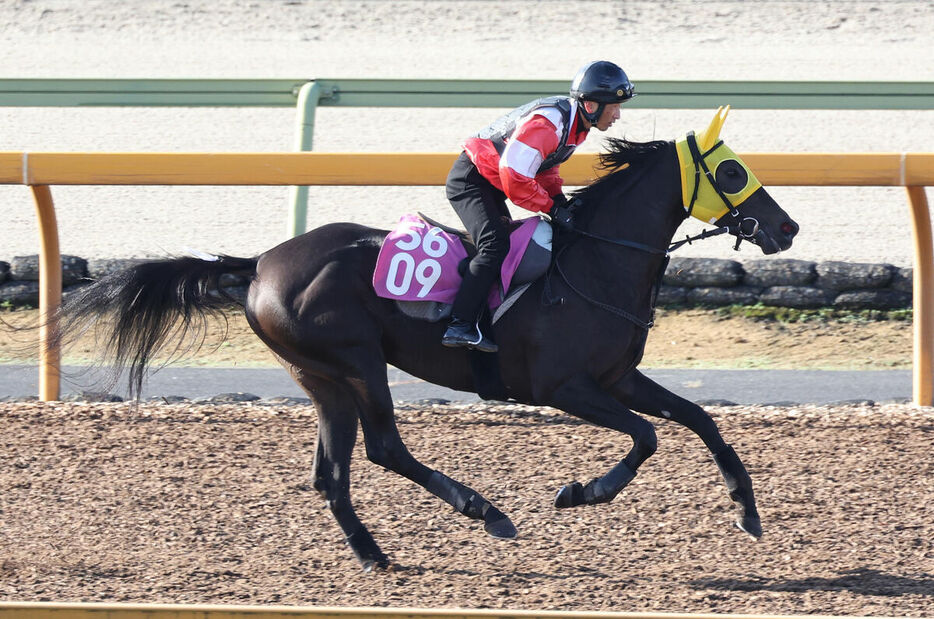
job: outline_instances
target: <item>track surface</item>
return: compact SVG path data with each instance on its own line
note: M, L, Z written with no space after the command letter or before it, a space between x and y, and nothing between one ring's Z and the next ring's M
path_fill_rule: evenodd
M550 504L556 488L574 479L584 481L609 469L631 444L626 437L578 423L550 409L478 405L399 408L399 428L415 456L482 492L513 518L521 535L514 543L495 540L413 484L366 461L360 444L354 460L352 493L360 515L395 563L388 571L362 574L319 496L308 487L317 423L311 407L144 405L134 412L125 404L0 403L3 431L0 452L0 599L28 600L391 606L931 616L934 605L934 527L929 506L934 504L934 411L904 405L794 408L738 407L709 409L747 464L756 485L766 535L756 543L734 529L725 488L698 438L669 422L658 424L659 450L629 487L610 505L557 512Z

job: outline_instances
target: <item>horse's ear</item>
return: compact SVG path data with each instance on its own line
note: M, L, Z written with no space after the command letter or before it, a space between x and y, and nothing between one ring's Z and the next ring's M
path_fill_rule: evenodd
M722 127L730 110L730 106L719 107L714 117L709 126L698 138L698 145L701 151L706 151L713 147L717 141Z

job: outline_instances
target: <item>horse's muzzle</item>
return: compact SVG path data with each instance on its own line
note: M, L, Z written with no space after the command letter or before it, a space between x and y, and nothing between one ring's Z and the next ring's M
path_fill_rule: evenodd
M764 254L768 255L777 253L788 249L792 246L793 240L799 230L798 224L790 219L778 225L776 230L767 230L761 227L755 234L752 241L759 246Z

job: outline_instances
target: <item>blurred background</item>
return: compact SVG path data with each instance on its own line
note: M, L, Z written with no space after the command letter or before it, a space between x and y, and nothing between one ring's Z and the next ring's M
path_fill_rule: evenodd
M934 81L934 9L929 1L723 2L677 0L657 2L512 1L417 1L211 0L118 2L114 0L0 0L1 78L379 78L568 80L590 59L607 59L619 63L638 87L640 80L769 80ZM89 258L154 256L184 252L189 247L238 255L255 255L285 239L289 205L287 187L129 187L53 187L63 253ZM292 108L0 108L0 151L289 151L294 149L296 114ZM803 227L787 258L911 264L912 252L907 200L903 188L772 187L769 192ZM920 152L934 150L934 111L732 110L721 136L736 152ZM323 108L317 111L314 134L315 152L457 152L463 139L506 110L458 108ZM405 212L420 211L447 223L459 224L440 187L311 187L308 227L334 221L351 221L388 228ZM670 138L707 125L714 110L625 109L621 120L607 134L593 133L581 151L598 152L606 135L641 140ZM0 260L38 252L38 235L30 192L23 186L0 186ZM753 260L761 257L751 246L738 253L722 238L678 250L681 255ZM690 220L681 232L699 232L702 223ZM516 218L529 214L514 208Z

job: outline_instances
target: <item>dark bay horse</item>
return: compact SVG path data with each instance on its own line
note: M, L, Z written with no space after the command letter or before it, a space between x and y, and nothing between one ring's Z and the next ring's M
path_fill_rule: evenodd
M700 407L658 385L637 370L653 315L654 297L673 234L689 213L759 246L766 255L789 248L798 227L763 189L749 169L717 138L726 113L720 111L707 131L680 140L639 143L611 139L601 161L609 173L577 193L584 205L577 215L577 232L557 242L552 270L534 284L496 324L492 331L500 349L497 360L506 396L518 402L552 407L630 436L633 446L611 470L584 484L575 482L562 487L553 501L558 508L609 502L632 480L641 464L657 450L654 425L632 411L681 423L697 434L711 452L738 512L737 526L754 537L762 535L751 480L735 451L725 442L712 418ZM414 459L398 435L387 377L387 363L435 384L470 392L477 391L469 351L441 346L443 323L410 319L393 300L376 297L371 280L379 248L388 231L337 222L293 238L252 259L225 256L187 257L146 262L100 280L69 297L60 314L59 343L95 325L107 330L102 339L112 353L115 371L129 369L132 392L138 393L148 364L168 343L190 340L208 314L223 312L229 306L218 292L218 278L229 272L248 276L251 280L245 306L247 321L314 402L319 424L312 485L326 500L354 553L366 569L389 562L352 508L349 484L351 452L361 425L368 459L415 482L469 518L482 520L488 534L509 539L518 534L510 520L481 494Z

